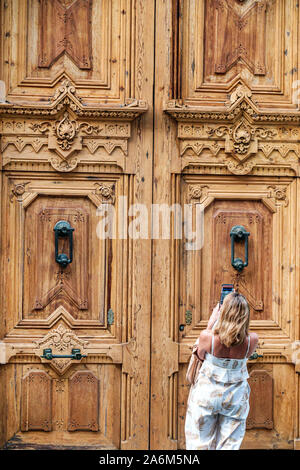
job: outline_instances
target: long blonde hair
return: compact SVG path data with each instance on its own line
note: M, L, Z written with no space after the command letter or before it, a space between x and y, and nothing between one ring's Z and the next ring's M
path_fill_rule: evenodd
M220 316L214 332L219 335L220 342L227 347L229 347L242 344L245 339L248 335L249 322L250 318L250 312L248 303L244 296L236 292L232 292L226 296L220 310Z

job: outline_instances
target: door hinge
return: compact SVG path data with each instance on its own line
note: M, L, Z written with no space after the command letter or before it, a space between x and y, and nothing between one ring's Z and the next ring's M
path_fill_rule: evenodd
M114 313L112 309L110 308L108 311L107 317L107 321L109 325L112 325L114 322Z

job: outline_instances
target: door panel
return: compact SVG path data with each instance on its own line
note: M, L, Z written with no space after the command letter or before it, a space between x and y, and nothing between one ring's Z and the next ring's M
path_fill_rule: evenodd
M230 0L177 0L172 3L178 9L179 21L174 18L174 26L177 32L179 48L175 63L180 97L187 103L202 104L207 107L220 108L227 99L227 90L240 79L251 88L259 107L273 109L296 109L296 104L292 103L293 81L288 78L289 73L297 64L297 40L285 31L296 31L298 27L298 19L297 2L293 0L277 0L273 2L252 0L248 1ZM287 60L282 60L282 52L289 51L285 56Z
M6 174L4 175L5 217L6 231L2 240L5 257L3 266L6 291L12 294L3 298L4 311L16 313L7 318L8 333L5 338L6 360L12 365L7 367L8 373L18 371L14 383L20 394L19 401L16 409L16 397L8 394L7 398L10 420L17 429L20 423L19 443L60 445L60 440L67 445L96 445L113 448L120 448L120 422L123 387L122 379L123 347L129 321L128 309L123 305L126 294L122 273L128 261L126 248L128 240L122 241L98 238L97 225L100 219L96 209L101 203L100 187L109 190L111 204L118 210L118 194L124 190L128 177L108 175L106 180L99 178L90 180L80 175L70 180L49 176L41 179L40 175L28 175L25 183L22 175ZM55 261L55 242L54 227L60 219L69 222L73 229L73 260L65 269ZM75 361L70 358L56 357L50 360L44 357L44 351L49 348L54 356L69 356L73 349L79 349L84 358ZM69 255L68 241L61 238L57 249ZM6 445L14 447L16 437ZM12 243L11 233L17 234ZM13 276L9 267L14 266ZM80 435L76 431L86 431Z
M101 203L101 198L97 193L97 184L113 190L114 197L122 187L122 177L106 182L100 179L98 183L81 178L71 181L58 180L54 177L42 180L37 176L24 182L22 176L18 178L13 175L4 176L4 184L7 188L6 201L5 225L7 229L3 243L7 256L4 268L6 272L6 290L16 294L4 298L4 308L8 311L14 311L18 315L7 320L11 330L22 327L42 329L52 326L62 314L77 328L98 330L106 337L116 336L116 324L119 335L119 320L110 325L106 321L109 308L116 312L121 310L122 296L118 296L117 304L111 304L117 285L116 273L122 265L122 245L110 239L100 239L97 235L97 225L100 219L96 209ZM64 268L55 261L55 242L54 227L59 220L67 220L73 229L73 261ZM59 238L58 250L69 255L68 239ZM10 264L15 265L19 283L15 283L15 277L10 274ZM18 235L12 245L10 236L15 231ZM13 194L19 187L17 197Z
M0 100L1 166L1 293L0 338L1 410L0 445L9 448L69 448L143 449L148 447L149 434L151 259L151 240L135 240L128 236L128 207L140 202L149 208L152 198L152 144L153 55L144 53L154 42L154 3L131 0L79 0L29 0L0 1L1 32L0 77L6 100ZM64 267L56 261L54 228L59 221L68 222L73 230L73 260ZM58 253L70 257L69 238L58 236ZM113 214L111 226L104 223Z
M185 383L186 362L189 358L190 345L195 341L200 332L206 325L211 311L219 300L221 283L233 283L247 299L249 303L251 320L250 327L259 334L260 340L258 352L264 356L253 365L251 360L248 365L250 376L249 383L251 387L251 409L247 423L247 434L243 443L243 448L274 448L278 447L293 448L293 426L295 379L294 368L290 365L292 345L295 335L295 323L294 319L295 299L285 294L295 283L294 261L296 254L293 234L295 229L296 209L294 202L296 195L296 181L292 179L258 178L249 177L243 183L238 177L227 177L219 178L198 176L185 174L181 187L182 201L189 202L192 193L193 206L200 204L204 210L204 243L201 250L182 251L182 261L179 267L180 279L179 284L181 304L179 311L178 325L185 325L183 332L179 334L179 368L183 370L179 377L180 398L182 414L186 405L188 389ZM248 265L240 274L231 266L231 246L230 231L234 225L243 225L249 234L249 249ZM234 256L245 260L245 246L236 244ZM180 444L184 449L184 428L179 409L179 422ZM278 409L280 400L285 409L285 415L291 418L289 425ZM198 199L195 198L196 188L206 188L201 192L197 191ZM286 194L282 200L275 197L279 194ZM279 190L277 194L269 190L275 187ZM281 372L286 379L283 383L280 378ZM282 253L287 253L283 262ZM257 441L257 433L259 433L259 445Z
M24 95L27 102L46 102L49 97L49 89L53 88L61 76L72 78L81 98L85 98L85 102L96 103L100 100L120 104L129 98L135 98L134 77L134 62L140 58L136 54L135 26L142 29L144 9L140 12L140 5L130 0L79 0L72 2L61 0L50 0L35 1L11 0L6 3L1 1L1 15L4 28L11 33L2 39L3 59L1 66L2 76L12 101L24 104Z
M213 307L219 299L222 283L234 283L249 301L251 312L250 330L259 334L258 353L263 356L249 362L251 393L251 406L243 448L299 448L299 442L299 228L299 129L299 102L296 97L298 70L288 79L290 67L297 67L296 42L291 33L298 34L299 24L298 2L278 0L271 2L224 0L218 1L175 0L167 3L156 2L156 49L155 100L156 114L153 200L157 203L186 205L192 208L195 225L198 206L203 212L203 243L199 249L186 250L186 220L182 226L183 239L157 240L153 241L153 300L152 307L151 448L185 449L184 425L189 388L185 376L192 346L200 332L205 329ZM230 229L235 225L243 225L249 234L249 262L240 275L231 265ZM235 257L245 258L244 245L235 244Z
M103 326L105 312L110 309L104 304L109 294L105 280L110 278L111 270L110 265L106 271L109 254L105 251L105 243L90 238L89 231L95 234L97 221L96 217L92 220L94 213L94 203L87 199L70 195L69 198L42 196L37 197L26 209L24 219L24 231L25 235L24 248L28 261L24 263L24 278L32 281L24 288L23 301L24 319L47 319L58 308L62 306L69 311L74 320L80 319L85 321L98 320ZM53 224L60 220L65 220L69 222L74 230L74 239L73 243L74 259L65 269L52 262L55 258L54 228ZM69 239L60 238L58 250L69 255ZM98 279L93 291L88 294L89 279ZM39 273L43 273L43 281L42 285L38 282Z

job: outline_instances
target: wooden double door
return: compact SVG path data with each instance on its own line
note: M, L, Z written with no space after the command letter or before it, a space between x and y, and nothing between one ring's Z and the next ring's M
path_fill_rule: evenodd
M251 329L259 334L258 358L249 362L251 394L244 448L299 448L299 253L300 229L298 58L299 14L296 0L167 0L7 0L1 2L0 90L1 190L0 441L5 448L185 449L184 424L189 387L184 378L192 344L206 326L211 310L219 299L221 283L237 283L251 306ZM240 224L248 235L248 265L239 273L231 264L231 229ZM245 242L235 242L235 256L245 260Z

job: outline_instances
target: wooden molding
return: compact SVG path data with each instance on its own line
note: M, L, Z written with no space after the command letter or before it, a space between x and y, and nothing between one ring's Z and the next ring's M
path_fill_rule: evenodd
M81 163L94 164L100 161L117 164L124 172L134 172L132 160L128 155L128 141L131 136L131 122L148 110L146 102L133 99L127 100L123 106L92 107L85 104L77 95L74 83L64 79L47 105L39 106L20 105L4 103L0 104L0 118L1 149L3 156L3 167L7 167L13 163L22 165L34 157L28 152L29 148L36 154L35 162L48 162L55 171L62 172L71 172ZM11 148L15 150L12 155Z
M179 144L179 156L175 154L172 158L173 171L182 171L191 166L215 166L219 168L225 167L231 173L235 175L251 174L259 168L271 169L274 175L284 174L288 175L291 171L299 175L299 124L300 120L299 113L265 113L258 109L252 98L252 93L245 84L240 83L232 92L224 108L211 110L189 105L177 100L168 101L164 111L177 121L177 136Z
M49 103L44 105L38 103L34 105L30 104L26 104L0 103L0 117L8 116L37 117L56 117L63 109L70 109L77 117L84 118L101 118L114 120L131 121L147 111L148 107L144 100L137 100L132 98L126 99L123 105L111 105L107 106L103 105L99 106L87 105L77 94L75 84L68 79L63 78L54 95L49 99Z

